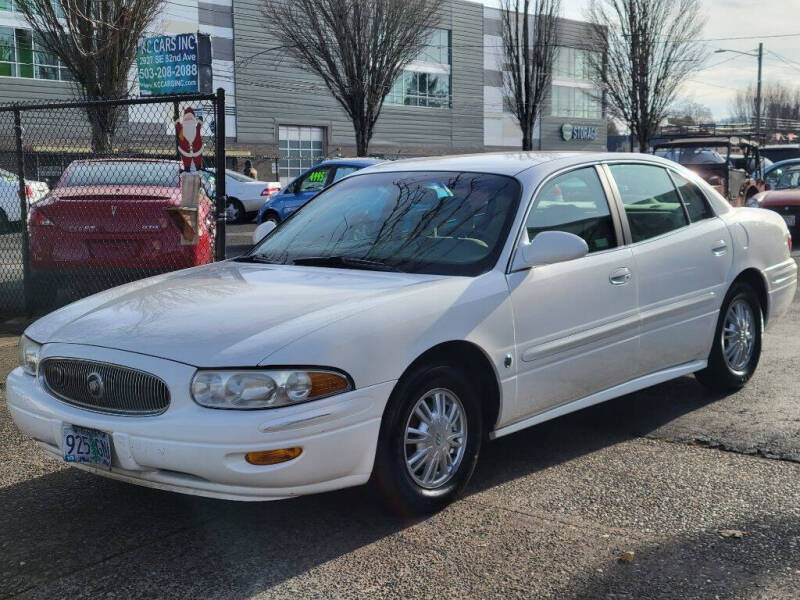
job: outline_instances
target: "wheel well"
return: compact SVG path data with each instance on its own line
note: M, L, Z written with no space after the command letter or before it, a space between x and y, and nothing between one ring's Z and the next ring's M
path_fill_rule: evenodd
M762 274L756 268L748 268L740 273L733 282L744 281L754 288L758 296L762 308L765 324L768 317L769 303L766 283Z
M465 341L452 341L439 344L431 348L415 359L404 372L401 378L420 364L442 362L450 363L463 368L470 379L479 382L481 392L484 422L488 432L492 430L499 416L500 402L500 390L497 376L491 362L484 352L475 344Z
M271 216L274 216L279 223L280 221L280 215L274 210L268 210L263 213L263 214L261 218L261 222L262 222Z

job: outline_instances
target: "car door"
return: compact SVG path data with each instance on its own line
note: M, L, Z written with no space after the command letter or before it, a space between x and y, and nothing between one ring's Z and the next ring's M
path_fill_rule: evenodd
M519 405L525 414L515 415L521 418L581 398L623 382L635 372L638 328L636 273L631 250L624 245L615 204L609 204L603 170L594 166L584 166L555 177L542 186L534 199L522 233L523 243L548 230L566 231L582 237L589 247L589 253L580 259L513 272L507 277L514 314L518 363L518 389Z
M297 180L287 189L287 193L284 202L284 218L290 215L301 207L327 186L331 170L330 166L321 166L308 171Z
M639 362L640 375L708 357L719 308L726 292L727 278L732 262L732 240L727 227L721 219L715 216L701 189L677 171L652 164L609 164L607 167L624 216L623 225L630 240L636 269L641 326Z

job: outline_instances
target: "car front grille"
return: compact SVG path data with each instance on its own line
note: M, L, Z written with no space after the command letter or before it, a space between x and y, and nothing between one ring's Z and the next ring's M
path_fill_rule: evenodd
M138 416L162 414L168 408L170 401L169 391L165 382L152 374L126 367L88 360L61 358L50 358L42 361L40 365L40 377L46 389L63 401L72 405L99 412L124 415Z

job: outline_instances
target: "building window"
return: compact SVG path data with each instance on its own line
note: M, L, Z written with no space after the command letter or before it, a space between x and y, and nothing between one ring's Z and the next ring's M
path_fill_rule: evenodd
M597 119L602 118L602 105L596 91L582 88L553 85L551 95L551 116L592 119Z
M419 106L442 108L450 108L450 76L451 72L450 61L450 31L442 29L434 29L431 34L430 40L417 59L410 64L396 81L385 100L385 104L394 105Z
M282 186L284 185L305 171L320 162L325 157L324 142L325 128L313 127L279 126L279 175Z
M559 78L565 78L581 80L585 81L590 79L590 71L592 62L597 60L599 53L583 49L566 47L558 47L555 58L553 68L553 76Z
M19 0L0 0L0 11L20 12L19 4ZM63 9L59 0L52 0L51 3L54 11L57 17L62 18L64 17Z
M69 71L63 66L56 56L44 50L33 38L31 30L0 26L0 76L68 81L71 79Z

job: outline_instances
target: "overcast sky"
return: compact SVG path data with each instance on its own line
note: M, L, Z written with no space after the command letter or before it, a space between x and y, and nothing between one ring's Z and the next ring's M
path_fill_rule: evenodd
M792 87L800 87L800 0L701 0L706 19L703 39L716 39L705 43L710 52L719 48L743 51L755 51L760 40L764 43L763 82L781 82ZM706 69L694 74L681 91L681 96L708 105L716 120L728 116L731 101L737 89L743 89L750 83L755 84L757 76L757 58L729 53L711 54L706 63ZM582 20L588 0L562 0L563 16ZM485 5L498 6L497 0L482 0ZM729 40L717 40L716 38L746 37L753 39ZM798 34L792 37L774 38L768 37L783 34ZM770 52L776 53L793 64L787 64Z

